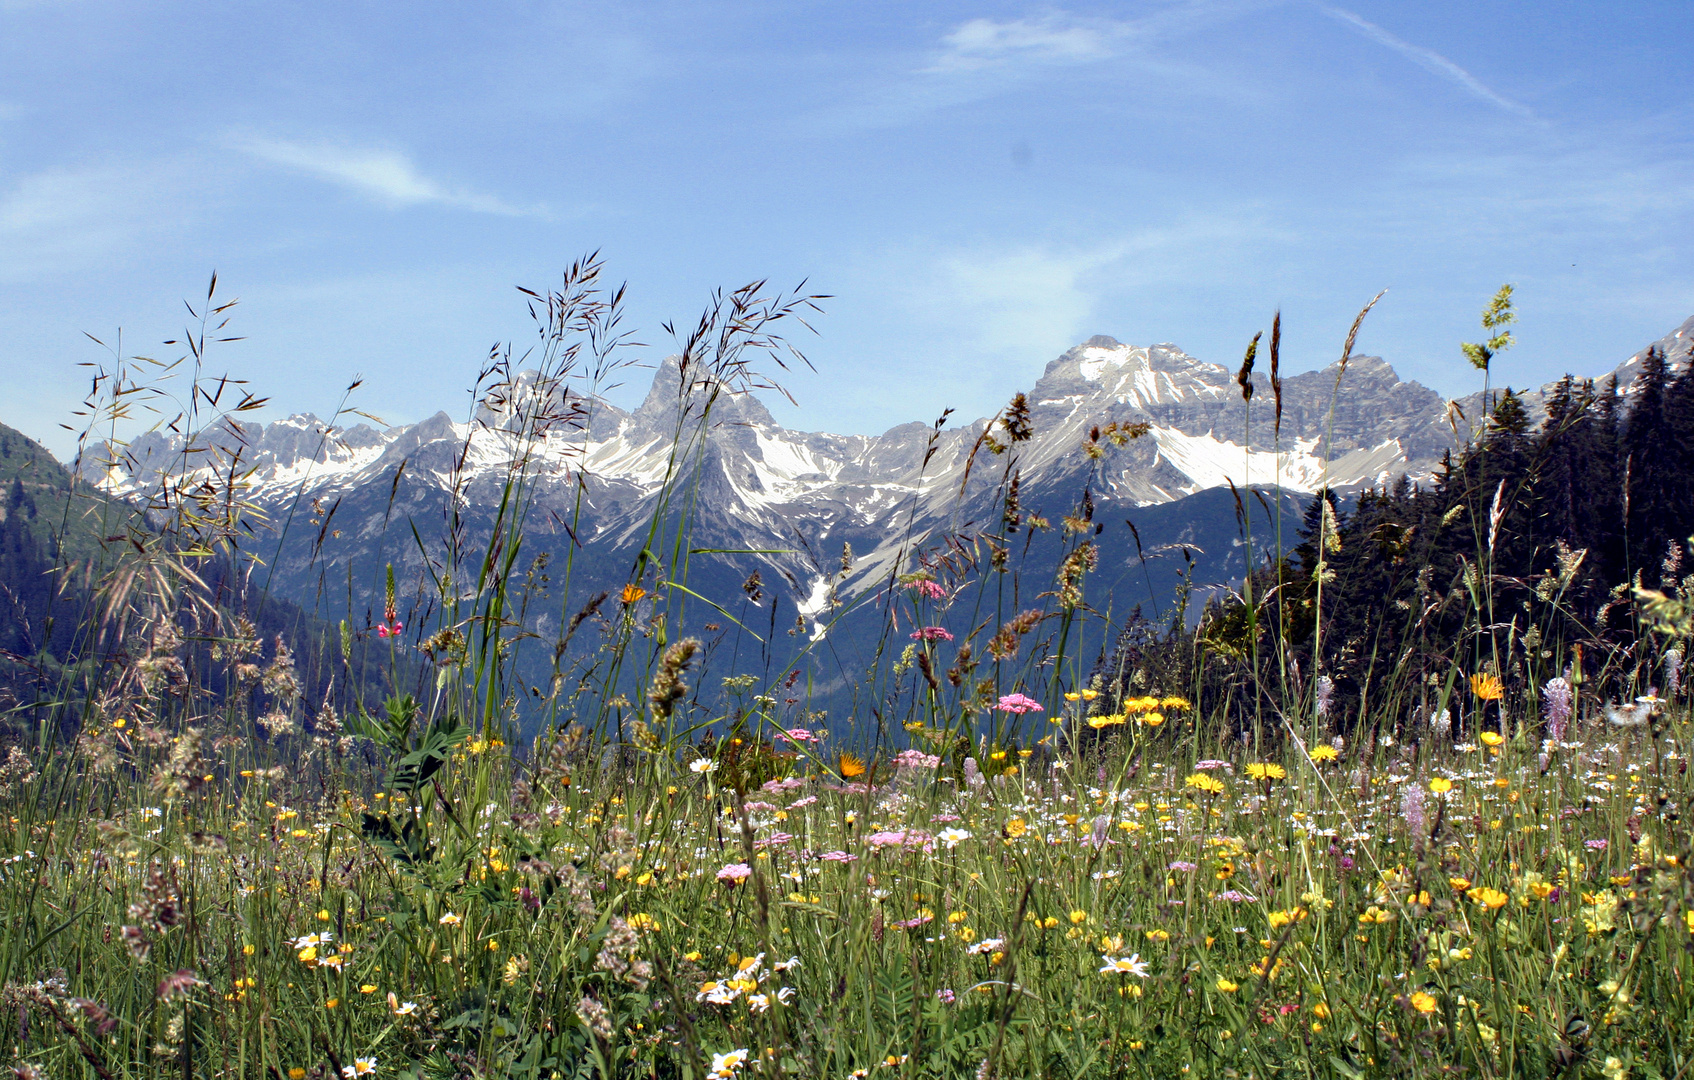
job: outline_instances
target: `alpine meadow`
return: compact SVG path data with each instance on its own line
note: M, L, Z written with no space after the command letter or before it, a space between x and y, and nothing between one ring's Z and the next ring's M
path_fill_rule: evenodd
M0 435L4 748L0 752L0 1055L17 1078L344 1078L1119 1077L1686 1077L1694 1074L1694 803L1685 648L1694 627L1694 369L1680 331L1600 383L1572 378L1529 391L1493 386L1490 366L1512 345L1513 289L1488 300L1470 358L1479 391L1450 404L1353 352L1368 304L1326 370L1284 379L1280 314L1253 338L1237 371L1097 338L1050 365L1045 385L982 422L909 424L879 441L781 434L752 395L777 393L825 296L758 283L712 295L699 320L679 325L641 413L616 411L601 394L640 356L618 287L589 255L547 289L522 290L535 337L488 353L467 412L401 430L355 425L356 384L335 416L255 425L266 391L216 374L241 330L214 276L167 361L110 352L94 372L70 468L17 433ZM1161 503L1209 509L1204 536L1156 523ZM1396 446L1346 425L1391 414L1402 401Z

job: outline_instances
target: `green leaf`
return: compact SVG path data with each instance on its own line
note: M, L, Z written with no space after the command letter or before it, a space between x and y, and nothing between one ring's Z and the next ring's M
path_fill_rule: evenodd
M396 764L389 785L396 791L410 793L416 792L444 767L452 751L467 739L472 729L454 717L441 717L434 722L416 749L402 757Z

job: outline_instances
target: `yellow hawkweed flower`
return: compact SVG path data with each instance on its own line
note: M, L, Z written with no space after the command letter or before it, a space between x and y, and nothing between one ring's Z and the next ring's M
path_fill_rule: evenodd
M1322 744L1311 748L1309 756L1313 762L1333 761L1337 759L1339 753L1332 745Z
M1286 778L1286 770L1280 765L1272 763L1251 763L1246 766L1246 771L1249 777L1258 780L1278 780Z

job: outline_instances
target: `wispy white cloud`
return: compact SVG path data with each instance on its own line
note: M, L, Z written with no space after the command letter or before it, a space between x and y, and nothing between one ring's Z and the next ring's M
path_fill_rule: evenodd
M1350 11L1318 2L1318 9L1332 18L1356 30L1368 38L1406 57L1429 71L1454 83L1474 96L1503 110L1531 119L1538 119L1528 107L1496 92L1459 65L1437 52L1408 42L1385 29Z
M1249 99L1263 92L1232 73L1203 62L1184 59L1163 46L1249 12L1278 4L1283 0L1178 0L1133 19L1082 16L1054 8L1016 18L974 18L953 26L914 57L904 55L899 66L880 71L861 97L825 111L824 116L857 127L907 123L939 109L962 105L1013 90L1064 71L1081 72L1109 64L1117 80L1132 75L1161 90L1207 98Z
M1109 59L1132 32L1131 24L1105 19L1078 19L1056 11L1037 18L1006 20L979 18L965 22L943 37L940 50L929 70L934 73L976 71L1010 64L1073 64Z
M387 148L360 148L324 142L303 143L250 135L230 137L229 145L258 159L341 185L394 208L438 203L480 213L514 216L537 214L538 209L513 206L496 197L446 185L422 174L404 152Z

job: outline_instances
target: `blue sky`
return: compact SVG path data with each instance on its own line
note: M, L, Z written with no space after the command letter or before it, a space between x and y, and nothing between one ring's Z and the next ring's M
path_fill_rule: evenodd
M631 290L631 322L662 356L664 320L692 321L710 289L761 277L835 294L804 346L819 371L788 380L800 405L772 408L791 427L870 433L953 406L963 418L990 413L1063 349L1096 332L1137 343L1173 341L1201 358L1231 365L1280 306L1293 370L1333 362L1355 310L1388 287L1358 346L1450 396L1477 386L1457 347L1500 282L1518 285L1520 346L1499 361L1496 382L1539 383L1566 371L1601 373L1693 314L1694 5L1675 3L1126 2L1113 4L779 3L178 4L0 0L0 419L64 452L87 361L103 359L84 330L156 357L215 267L247 337L214 359L274 399L275 410L328 412L355 371L367 379L356 403L394 423L465 408L464 391L491 343L529 333L515 285L544 288L574 256L598 247Z

